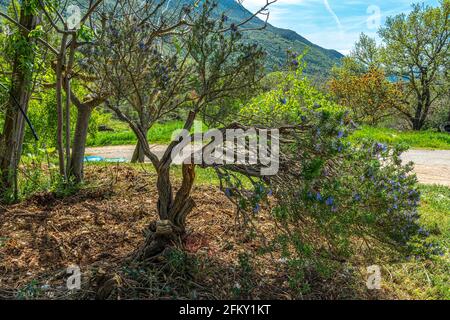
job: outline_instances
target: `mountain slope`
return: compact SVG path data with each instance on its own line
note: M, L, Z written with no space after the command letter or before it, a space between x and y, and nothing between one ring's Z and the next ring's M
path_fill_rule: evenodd
M309 41L292 30L278 28L268 24L264 30L253 30L248 32L244 32L244 39L249 42L258 44L266 50L267 54L267 58L266 65L269 70L275 70L286 63L286 53L288 49L298 53L302 53L306 50L309 50L304 59L308 63L305 72L308 74L327 74L335 64L339 62L343 55L334 50L328 50L314 44ZM229 19L230 23L238 23L252 16L252 13L235 0L218 0L218 15L224 12ZM264 27L264 22L260 19L255 17L247 24L246 28L256 29ZM170 0L169 5L174 7L179 6L184 3L192 3L193 0ZM8 0L0 0L0 8L4 10L10 1ZM87 2L87 0L78 0L82 3ZM114 2L114 0L108 0L107 1Z
M312 43L292 30L278 28L268 24L264 30L251 31L244 33L247 41L257 43L263 47L268 52L267 65L270 69L275 69L285 63L286 59L286 53L288 49L298 53L302 53L306 50L309 50L305 57L307 64L306 73L313 74L322 73L328 73L333 66L340 61L343 55L335 50L328 50ZM234 0L219 0L218 12L225 12L231 22L238 22L251 16L252 14L240 4ZM264 22L255 16L248 24L248 28L260 28L264 26Z

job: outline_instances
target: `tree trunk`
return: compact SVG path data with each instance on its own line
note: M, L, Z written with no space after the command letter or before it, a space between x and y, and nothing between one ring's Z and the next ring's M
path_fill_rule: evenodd
M140 142L138 141L133 154L131 162L134 163L144 163L145 161L145 156L143 148L141 146Z
M158 169L157 187L159 199L158 197L158 203L157 207L159 216L161 220L167 220L169 217L169 210L171 209L173 200L173 192L170 177L170 164L166 165L161 165Z
M17 51L14 58L11 88L9 94L10 95L6 111L3 133L0 137L0 196L4 196L8 192L13 191L14 198L17 198L18 189L17 182L17 173L20 160L23 141L25 127L24 122L25 120L20 108L26 113L31 95L30 91L32 79L31 71L26 68L23 64L23 60L34 60L33 53L26 53ZM20 23L29 30L33 30L36 25L36 17L30 14L26 14L23 8L20 15ZM28 45L30 45L30 40L26 31L21 30L22 36ZM25 50L23 48L17 50Z
M69 178L71 174L71 160L72 162L71 153L71 117L70 113L71 105L71 75L74 62L75 49L76 41L76 36L72 34L69 57L66 71L65 78L63 83L65 87L64 89L66 94L65 109L66 122L65 123L65 140L66 150L65 148L66 156L66 167L68 171ZM90 116L90 112L87 116L87 123ZM78 178L82 179L82 177L78 175L77 180ZM83 151L83 158L84 156L84 149ZM82 167L81 169L81 175L82 173ZM77 123L79 120L77 118ZM85 143L85 136L84 141Z
M414 113L414 117L411 119L412 129L417 131L421 129L420 125L421 113L422 115L423 102L420 100L419 101L417 104L416 109ZM420 96L419 98L420 99Z
M76 183L82 182L84 175L84 165L85 149L88 132L89 122L90 118L93 108L86 106L79 106L77 114L77 120L74 137L73 144L71 160L70 165L70 177L75 179Z
M150 260L157 259L163 253L165 249L178 243L182 243L182 238L185 234L186 230L186 218L192 211L195 205L194 201L191 196L191 192L195 178L195 165L182 165L183 179L182 184L176 195L175 200L172 201L172 189L169 176L165 174L163 177L159 176L158 181L158 189L159 195L158 208L158 212L160 220L151 224L149 230L146 240L143 246L137 253L136 258L140 260Z
M131 162L134 163L144 163L145 161L145 154L141 143L138 138L138 141L134 150ZM145 136L146 138L149 130L149 129L148 125L140 125L139 128L141 131L141 132L145 134ZM143 122L142 120L141 123Z
M412 122L412 129L415 131L419 131L421 130L423 125L422 124L420 120L421 119L413 119Z
M416 108L415 112L415 116L413 117L411 121L413 130L418 131L422 130L423 127L427 118L428 112L430 106L427 100L425 95L423 95L422 98L423 100L419 101Z
M182 184L176 195L175 199L172 206L169 211L169 219L178 230L183 234L184 234L186 227L186 219L188 215L192 210L194 208L195 204L191 196L192 189L195 179L195 165L191 164L183 164L182 169L182 173L183 177Z
M65 156L63 134L64 125L63 102L63 85L64 81L63 76L63 67L65 59L65 55L67 39L67 34L64 34L62 39L60 53L57 60L56 71L55 69L56 77L56 85L57 123L57 145L59 164L60 175L67 181L67 170L65 160Z

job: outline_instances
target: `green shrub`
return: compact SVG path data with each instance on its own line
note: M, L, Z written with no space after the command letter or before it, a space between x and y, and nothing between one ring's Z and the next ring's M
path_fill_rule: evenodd
M307 291L304 280L305 271L312 268L324 278L329 276L346 261L352 261L357 255L371 261L386 258L402 259L413 253L420 256L440 253L438 244L431 251L427 233L418 223L420 216L418 211L420 196L415 176L410 165L403 166L399 155L406 149L402 146L390 146L368 139L359 141L357 145L352 144L345 138L353 133L354 127L347 111L329 100L313 88L299 71L287 74L285 81L271 91L263 94L244 107L241 113L250 123L257 123L270 127L291 127L289 136L283 136L285 142L281 144L280 172L275 177L266 177L259 182L253 183L254 189L250 192L239 191L243 186L228 177L224 178L225 193L237 202L242 212L247 212L247 220L257 216L260 211L260 203L273 194L277 200L271 212L280 227L272 245L287 261L291 271L291 286L298 288L300 293Z

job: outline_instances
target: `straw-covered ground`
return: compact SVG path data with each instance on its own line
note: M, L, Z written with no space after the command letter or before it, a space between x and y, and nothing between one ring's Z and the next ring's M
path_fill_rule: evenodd
M72 195L60 199L51 193L38 194L19 204L0 207L0 298L9 299L71 298L128 299L228 299L232 298L245 299L289 299L408 298L409 294L384 286L382 291L368 291L365 286L365 275L358 266L351 268L345 266L329 280L322 279L312 270L306 274L305 280L310 288L309 293L302 296L296 295L290 286L286 262L275 255L264 250L264 245L277 228L266 209L256 223L258 234L249 234L239 227L233 206L215 185L201 183L195 187L194 196L197 206L189 220L184 250L168 250L157 263L142 265L130 259L131 254L143 243L145 229L156 217L156 194L153 174L145 169L126 165L91 165L87 167L87 182L83 188ZM69 276L65 269L71 265L79 265L82 276L82 289L78 291L68 291L65 284Z

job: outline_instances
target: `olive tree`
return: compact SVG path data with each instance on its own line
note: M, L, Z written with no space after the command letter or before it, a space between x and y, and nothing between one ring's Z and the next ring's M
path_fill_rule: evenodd
M385 25L379 32L383 43L382 48L382 59L389 73L397 75L399 79L405 79L406 94L409 98L410 108L404 108L398 109L411 124L414 130L422 129L434 104L445 92L445 74L449 67L450 43L450 25L449 21L450 11L450 1L443 0L437 8L418 4L413 6L412 12L407 15L403 14L388 18Z
M182 28L188 28L185 16L189 9L188 4L182 8L178 5L167 7L169 3L165 1L149 1L142 4L140 1L116 1L116 6L112 8L104 6L100 14L102 23L97 28L97 37L90 49L97 54L86 61L87 68L109 85L109 89L113 94L108 100L108 106L121 106L120 113L126 115L129 120L133 122L132 130L135 126L145 137L153 124L165 116L175 111L179 112L181 108L188 98L188 90L187 85L192 71L187 62L188 56L184 53L183 43L176 43L177 39L174 34L186 32ZM131 162L144 162L144 154L141 142L139 140Z
M254 86L261 76L263 52L255 45L241 42L243 29L253 16L241 22L230 23L226 15L218 13L215 2L207 1L192 5L186 4L177 8L167 9L158 2L145 4L136 8L133 1L118 1L101 26L99 41L95 46L99 51L96 67L97 76L106 79L110 83L113 96L108 99L107 104L119 118L127 123L136 135L145 156L149 158L157 173L158 204L157 209L159 220L150 226L147 239L138 256L144 259L150 258L162 252L168 244L184 235L186 228L186 220L195 205L191 193L195 177L195 165L187 163L182 164L183 179L179 188L175 191L169 169L174 164L172 154L182 143L182 139L172 140L161 159L152 151L146 138L147 130L156 122L169 113L185 117L183 129L191 131L195 120L203 115L208 106L220 100L239 96ZM257 13L264 13L272 1L268 1Z

